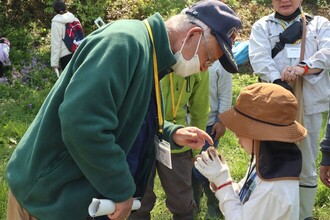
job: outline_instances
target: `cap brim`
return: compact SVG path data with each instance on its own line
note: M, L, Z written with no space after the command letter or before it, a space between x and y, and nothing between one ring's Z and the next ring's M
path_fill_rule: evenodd
M242 115L233 108L223 113L219 116L222 123L229 129L238 135L248 138L265 141L280 141L285 142L294 143L304 138L307 134L307 130L300 124L295 121L293 124L286 126L278 126L257 121Z
M216 37L219 44L223 52L223 56L220 57L219 60L221 64L224 68L227 71L231 73L237 73L238 71L238 67L233 55L232 50L232 45L228 44L217 34L216 33Z

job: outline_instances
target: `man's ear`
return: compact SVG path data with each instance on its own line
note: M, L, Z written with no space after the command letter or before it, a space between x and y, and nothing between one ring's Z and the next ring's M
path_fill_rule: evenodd
M197 36L201 36L199 35L202 34L203 31L201 27L194 27L190 29L187 34L187 40L185 41L188 41L193 37L197 35Z

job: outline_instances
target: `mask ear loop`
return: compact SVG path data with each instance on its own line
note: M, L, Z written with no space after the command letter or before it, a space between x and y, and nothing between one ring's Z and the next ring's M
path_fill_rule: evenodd
M186 92L189 93L190 93L191 89L190 88L190 76L188 76L187 78L186 76L187 81L186 88ZM201 33L198 43L194 56L196 56L198 52L199 46L201 41L202 35L202 33ZM185 44L185 41L184 42Z
M199 46L201 41L202 36L202 32L201 34L197 45L197 47L195 51L194 56L198 53ZM186 36L181 47L179 51L182 52L182 50L185 45L187 38L187 36Z
M197 46L197 48L196 48L194 56L196 56L198 52L201 40L203 32L202 34L201 32L200 36Z
M182 50L186 42L187 38L187 36L186 36L181 47L179 51L182 52Z

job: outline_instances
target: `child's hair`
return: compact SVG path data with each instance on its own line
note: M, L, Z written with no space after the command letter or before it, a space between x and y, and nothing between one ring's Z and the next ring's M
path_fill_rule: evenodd
M58 14L62 14L66 12L67 9L65 3L61 0L55 0L53 3L53 7L54 11Z
M5 37L1 37L0 39L0 43L2 43L7 44L10 48L10 41Z

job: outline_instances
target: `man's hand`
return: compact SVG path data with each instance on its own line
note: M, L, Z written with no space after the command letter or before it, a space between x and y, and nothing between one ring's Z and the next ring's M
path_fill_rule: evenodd
M184 146L188 146L195 150L195 149L199 149L203 147L205 143L205 139L210 145L213 145L213 141L211 137L204 131L196 127L183 127L185 128L180 128L174 133L173 138L174 142L179 145Z
M214 140L218 140L225 134L226 128L222 122L220 121L216 121L218 122L215 122L213 126L212 125L211 135L215 134L214 139Z
M202 151L202 153L201 154L196 156L196 160L194 164L197 170L206 177L209 181L213 183L218 187L224 184L225 183L232 181L231 175L230 174L229 169L225 162L222 161L219 156L216 149L213 147L209 147L206 151Z
M115 203L115 209L114 213L108 215L108 218L112 220L123 220L129 217L129 215L130 215L133 203L133 198L129 198L128 200L118 203Z
M324 185L330 188L330 166L325 166L321 165L320 168L320 179Z

